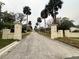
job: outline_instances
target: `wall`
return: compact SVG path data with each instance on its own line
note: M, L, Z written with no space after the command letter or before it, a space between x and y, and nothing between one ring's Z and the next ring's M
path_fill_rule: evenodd
M53 39L59 37L63 37L63 31L61 30L60 29L57 33L57 29L56 25L52 25L54 26L51 26L51 38ZM65 33L66 37L79 37L79 33L77 33L69 32L69 30L65 30Z
M15 24L14 33L9 32L12 30L8 29L3 29L2 39L17 39L21 40L22 38L22 25L19 23L17 23Z
M14 33L10 33L10 29L3 29L3 32L2 39L13 39L14 37Z
M66 30L65 33L67 34L64 34L68 37L79 37L79 33L77 32L78 33L74 32L69 32L69 30Z

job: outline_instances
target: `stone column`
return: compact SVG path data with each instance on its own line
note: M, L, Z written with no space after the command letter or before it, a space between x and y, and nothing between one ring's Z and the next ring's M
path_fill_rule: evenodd
M16 23L15 26L14 35L14 39L18 39L21 40L22 38L22 25L20 23Z
M51 39L57 38L57 25L52 25L51 28Z
M10 29L3 29L2 38L3 39L9 39L8 35L10 34Z

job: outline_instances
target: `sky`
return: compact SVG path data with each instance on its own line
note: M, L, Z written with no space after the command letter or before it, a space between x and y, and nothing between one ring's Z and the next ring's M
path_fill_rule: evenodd
M40 12L44 9L46 4L48 4L49 0L0 0L1 1L4 3L5 3L5 4L2 9L3 11L7 11L6 10L11 12L18 13L23 13L23 7L25 6L29 6L31 9L32 14L29 16L29 20L31 20L33 24L33 26L34 26L37 20L37 17L40 17ZM79 0L62 0L63 2L63 6L61 10L59 10L59 15L58 13L57 17L67 17L71 19L72 20L76 20L75 24L78 24L79 22ZM51 20L51 18L50 16L47 20L50 18ZM42 24L44 25L43 22Z

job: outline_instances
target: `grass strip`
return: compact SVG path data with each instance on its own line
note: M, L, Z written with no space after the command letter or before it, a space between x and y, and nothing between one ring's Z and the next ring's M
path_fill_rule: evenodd
M79 39L78 38L70 37L71 38L65 37L58 37L60 38L55 38L55 40L57 40L70 45L75 47L79 48Z
M0 49L12 43L13 42L17 40L9 39L0 39Z

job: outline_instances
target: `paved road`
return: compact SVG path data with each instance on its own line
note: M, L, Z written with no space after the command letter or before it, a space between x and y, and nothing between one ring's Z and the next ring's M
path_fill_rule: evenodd
M21 41L22 42L17 45L17 46L4 56L3 55L0 59L64 59L66 57L79 56L79 49L75 48L63 43L59 42L55 40L50 40L50 39L38 34L34 32L32 32L29 36Z

